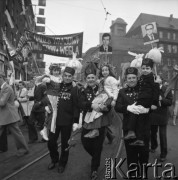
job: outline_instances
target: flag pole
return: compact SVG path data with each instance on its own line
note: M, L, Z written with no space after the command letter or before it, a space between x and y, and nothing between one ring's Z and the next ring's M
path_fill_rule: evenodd
M157 77L157 70L155 62L154 64L154 68L156 77ZM152 50L154 47L153 48L153 43L151 41L151 46Z

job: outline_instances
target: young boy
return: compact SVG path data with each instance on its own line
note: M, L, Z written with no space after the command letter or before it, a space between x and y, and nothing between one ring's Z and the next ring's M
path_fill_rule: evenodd
M146 58L144 60L143 58L141 69L141 75L139 81L138 80L139 91L137 100L136 105L140 105L144 107L144 108L148 108L148 112L150 108L152 109L156 109L158 105L159 99L159 84L154 82L154 76L152 71L154 63L152 59ZM150 114L140 114L138 115L131 113L127 125L128 130L128 134L123 138L126 139L137 139L130 145L138 145L143 146L144 144L144 138L145 124L144 119Z

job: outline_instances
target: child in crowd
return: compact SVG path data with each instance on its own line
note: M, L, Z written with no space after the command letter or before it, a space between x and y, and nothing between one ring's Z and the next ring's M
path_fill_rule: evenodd
M84 121L85 122L83 126L83 127L87 129L91 129L91 131L84 136L90 138L91 138L95 137L99 135L99 132L98 127L99 129L102 125L102 121L100 117L103 115L103 111L108 111L112 108L111 107L115 106L117 97L118 95L118 82L115 78L114 74L112 71L112 67L108 64L103 64L100 69L100 73L99 75L100 79L99 86L99 90L98 94L94 100L92 102L92 109L93 109L91 113L86 115ZM109 125L111 124L111 120L110 123L109 121L107 125ZM112 118L109 119L112 120Z
M143 59L141 67L141 75L139 80L138 81L139 91L137 100L136 105L139 105L144 107L148 111L144 113L148 113L150 108L152 109L156 109L158 105L159 99L159 84L157 83L155 83L154 76L152 71L154 63L152 59L146 58L144 59ZM123 138L126 139L135 139L135 141L130 145L137 145L144 146L144 130L145 124L144 120L148 114L142 114L138 115L131 113L130 117L127 122L128 134Z
M46 119L43 130L40 131L40 133L45 140L48 140L47 128L50 123L51 127L51 131L54 132L55 126L55 120L57 116L57 106L58 98L59 84L58 86L55 84L56 83L60 83L62 80L61 71L61 67L57 64L51 64L50 68L49 66L50 73L50 77L45 77L44 75L44 79L42 76L42 81L46 83L47 88L47 92L46 92L48 99L49 103L46 103L45 109L46 111ZM52 83L49 83L51 80L55 82L55 83Z
M52 112L53 112L51 104L48 98L48 96L46 96L45 101L44 99L43 103L45 106L45 119L44 126L43 130L40 131L40 133L44 140L48 141L49 140L48 137L48 127L50 126L52 118Z

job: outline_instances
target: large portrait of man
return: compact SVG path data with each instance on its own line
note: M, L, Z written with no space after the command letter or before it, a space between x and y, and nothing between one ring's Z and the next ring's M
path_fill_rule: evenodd
M153 43L160 41L159 40L158 36L157 31L156 23L154 22L150 23L149 23L141 26L142 32L144 42L144 46L145 45Z
M111 35L108 33L104 33L102 36L102 44L99 48L99 52L102 54L106 54L104 53L109 54L107 53L112 54L112 47L109 45L111 41Z

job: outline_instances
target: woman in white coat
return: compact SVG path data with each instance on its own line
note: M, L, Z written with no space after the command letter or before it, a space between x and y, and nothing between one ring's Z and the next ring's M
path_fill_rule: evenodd
M28 104L28 92L25 86L25 83L22 81L20 81L19 84L19 91L17 96L18 100L20 103L22 107L21 114L22 117L24 122L23 124L25 124L27 120L30 115L30 112Z

